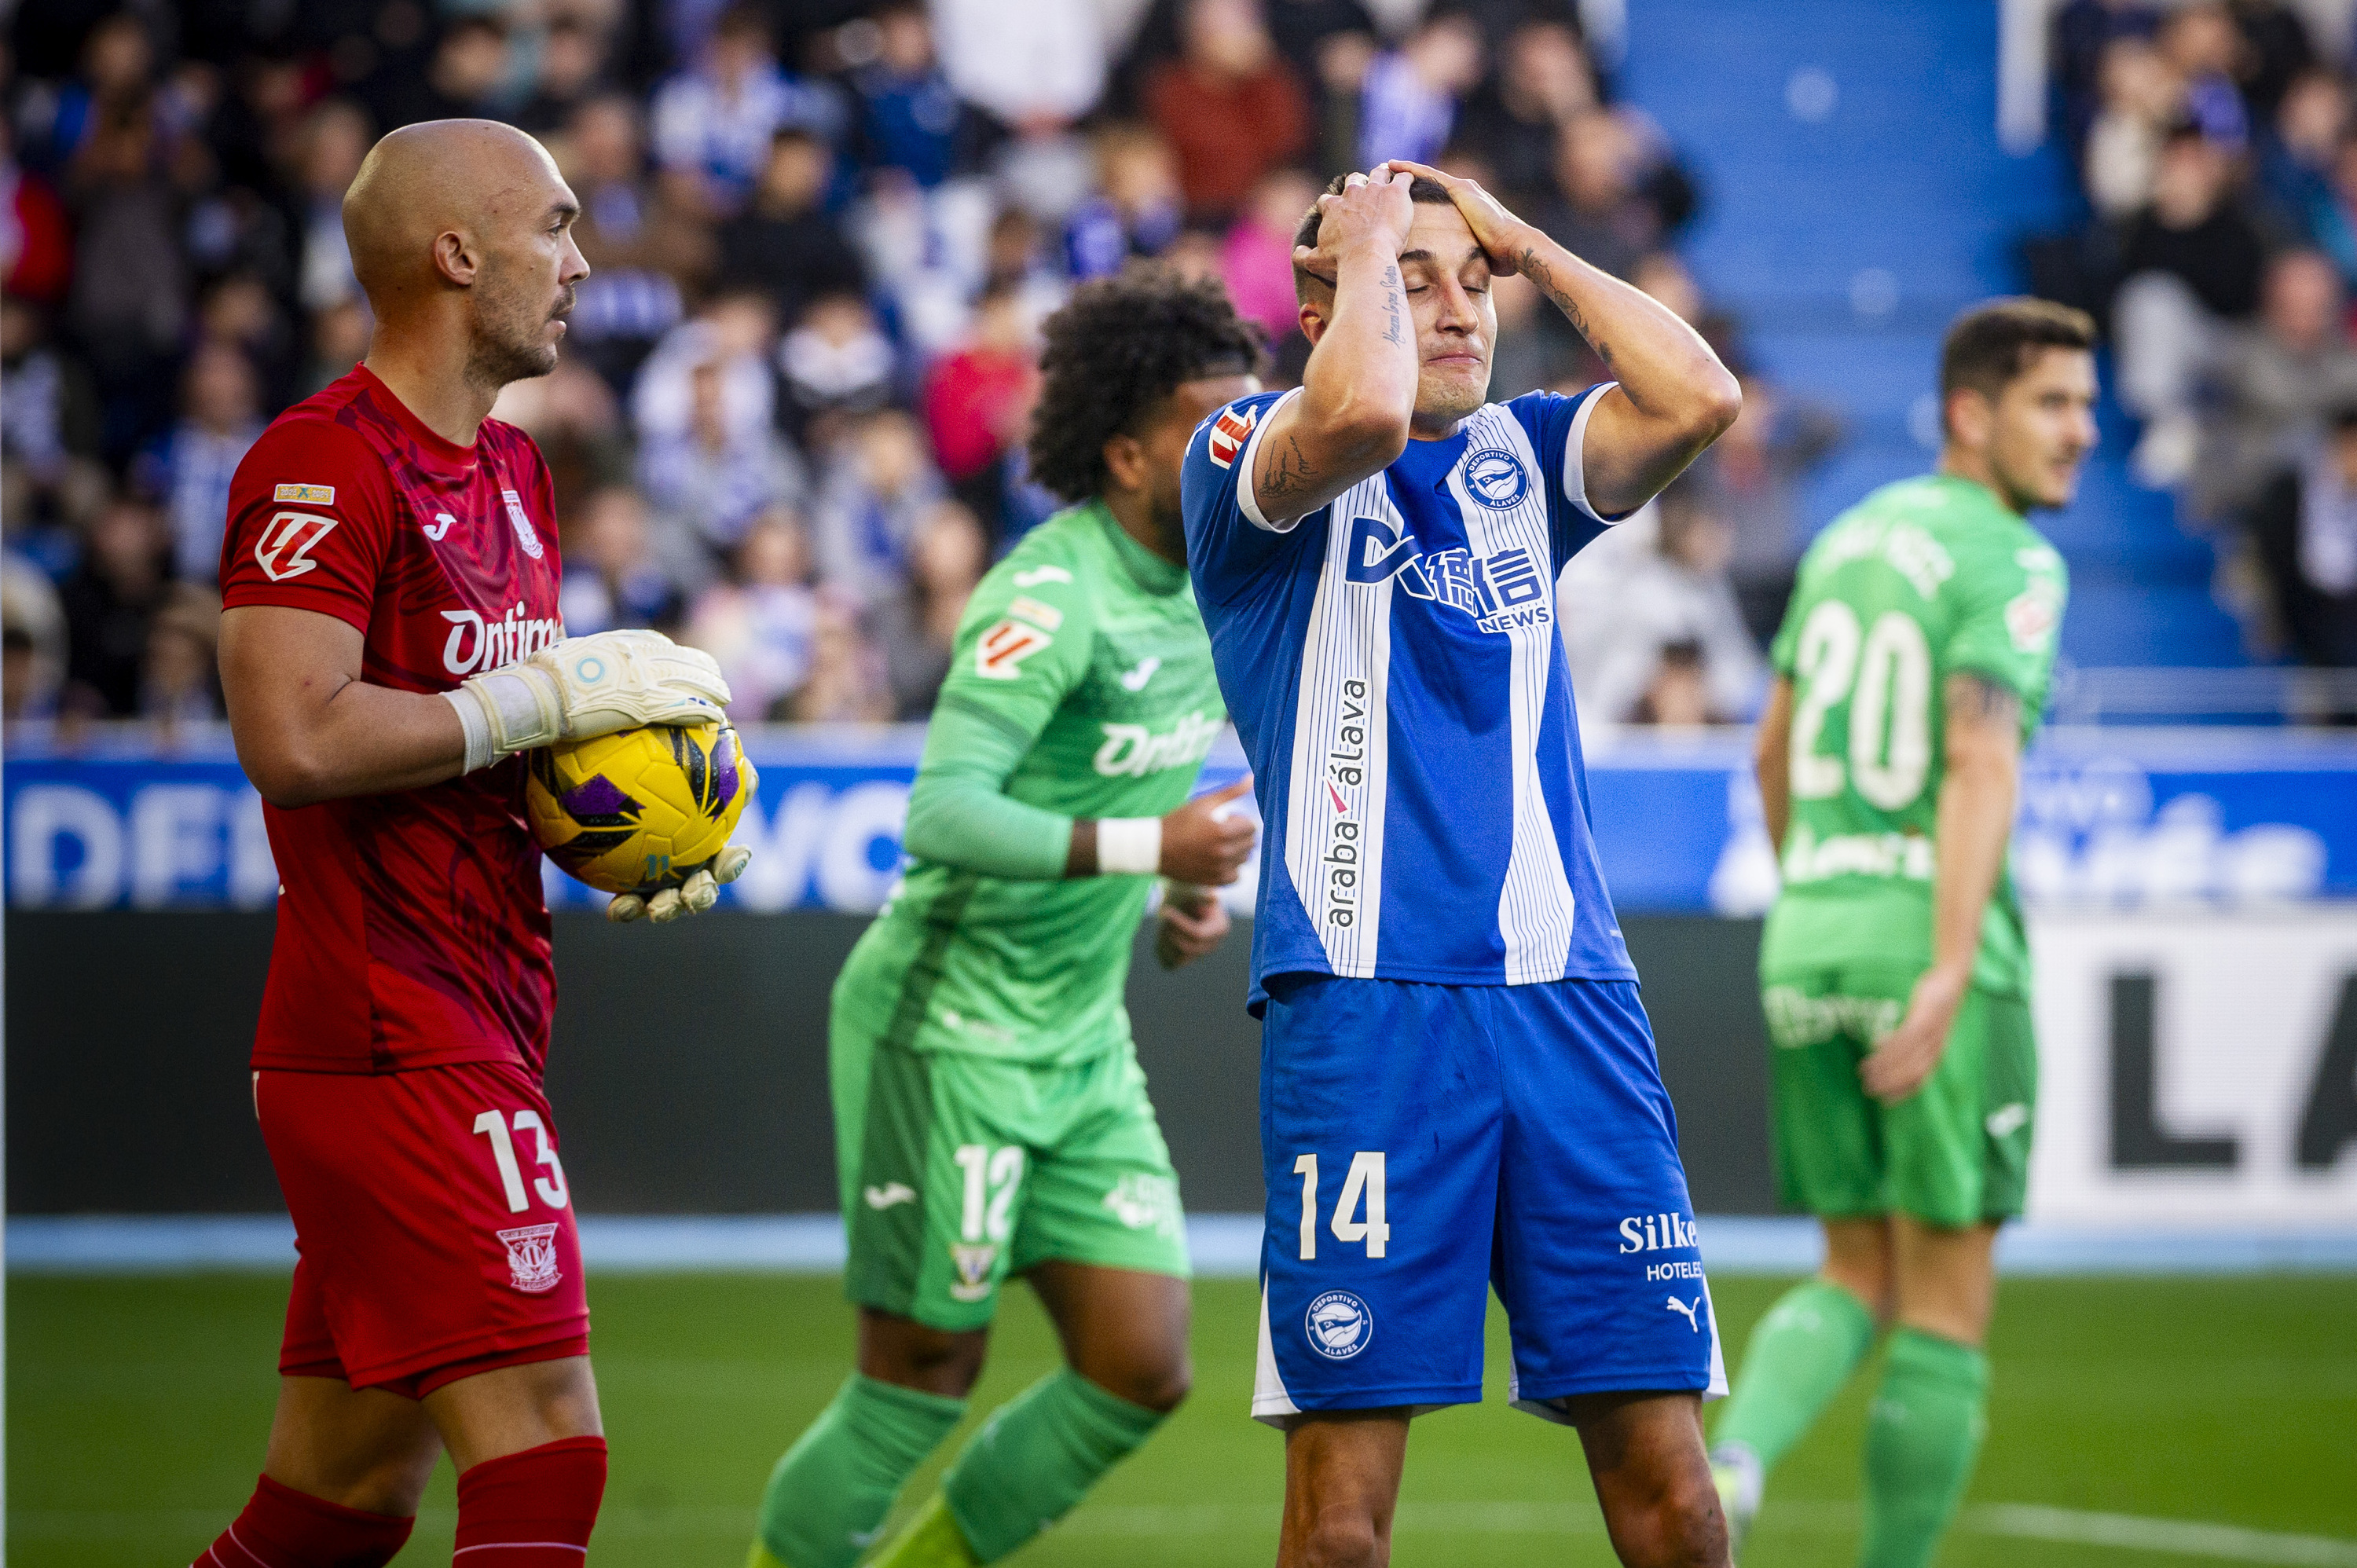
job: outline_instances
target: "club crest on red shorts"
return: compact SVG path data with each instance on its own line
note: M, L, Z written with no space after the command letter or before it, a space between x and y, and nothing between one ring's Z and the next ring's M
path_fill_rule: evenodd
M500 1230L496 1234L506 1245L513 1288L528 1294L542 1294L554 1288L561 1280L554 1238L558 1229L554 1223Z

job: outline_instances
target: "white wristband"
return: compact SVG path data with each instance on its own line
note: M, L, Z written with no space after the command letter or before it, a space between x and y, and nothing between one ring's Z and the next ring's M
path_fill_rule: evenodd
M1096 825L1098 872L1107 875L1154 875L1159 871L1162 828L1160 818L1099 819Z
M479 693L465 686L441 693L453 706L460 720L464 736L465 752L462 773L472 773L490 764L494 757L490 719Z
M477 699L490 725L490 761L505 754L533 748L566 736L563 695L554 677L527 662L472 677L461 686Z

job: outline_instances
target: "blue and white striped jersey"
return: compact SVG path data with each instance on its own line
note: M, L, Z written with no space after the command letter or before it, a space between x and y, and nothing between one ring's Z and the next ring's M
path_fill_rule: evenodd
M1251 763L1265 826L1251 1004L1259 1011L1268 976L1305 971L1352 977L1488 984L1635 978L1596 859L1573 702L1556 618L1555 581L1566 560L1609 525L1586 500L1581 446L1600 387L1572 398L1541 392L1480 409L1448 441L1415 441L1386 469L1283 530L1265 522L1249 481L1258 441L1284 393L1261 393L1229 404L1193 434L1181 476L1189 564L1222 690Z

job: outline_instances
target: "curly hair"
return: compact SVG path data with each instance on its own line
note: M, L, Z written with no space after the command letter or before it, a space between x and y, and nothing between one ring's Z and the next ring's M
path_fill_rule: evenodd
M1189 279L1166 266L1133 265L1121 274L1085 284L1044 324L1043 383L1028 445L1031 478L1067 502L1077 503L1099 493L1105 484L1104 443L1116 434L1135 434L1137 423L1184 382L1209 375L1257 372L1264 360L1260 329L1238 317L1219 281Z

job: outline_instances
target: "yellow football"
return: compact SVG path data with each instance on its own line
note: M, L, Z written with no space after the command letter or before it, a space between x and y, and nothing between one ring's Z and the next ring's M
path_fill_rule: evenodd
M526 818L540 845L568 875L604 892L649 894L679 885L725 848L759 779L732 725L712 723L694 726L656 725L547 746L527 754Z

